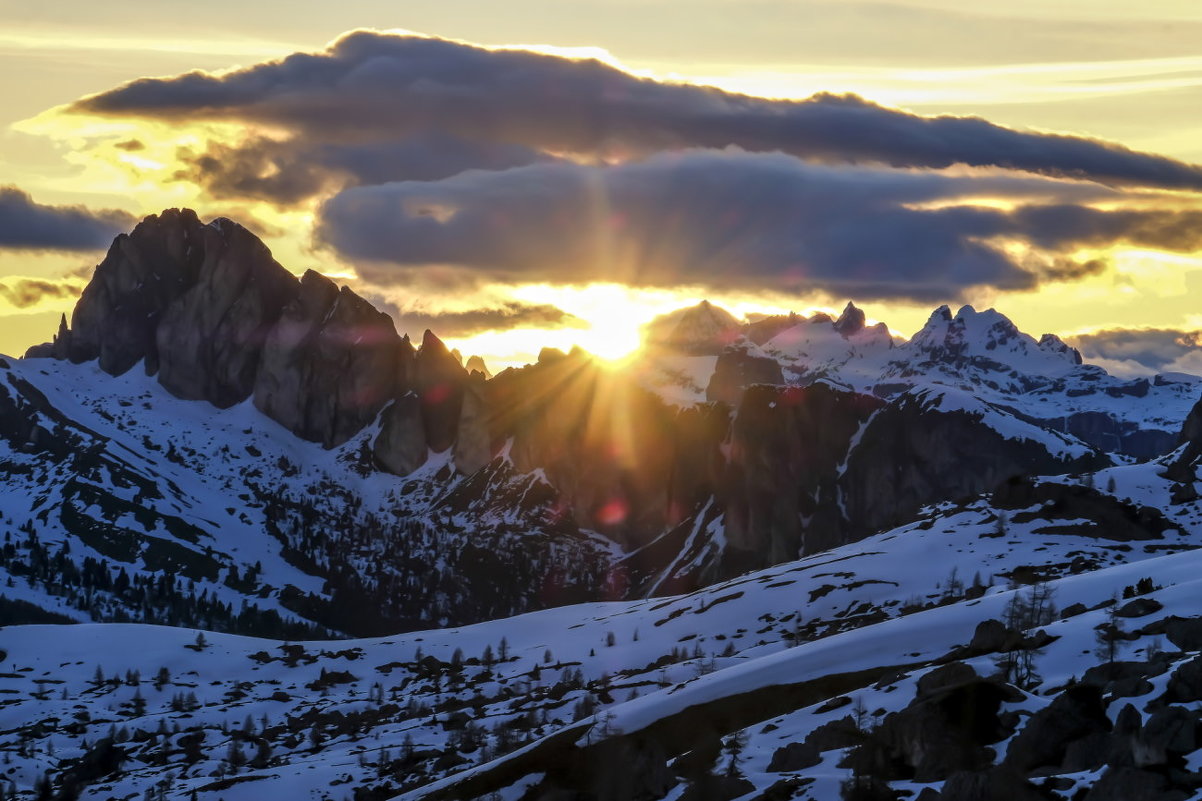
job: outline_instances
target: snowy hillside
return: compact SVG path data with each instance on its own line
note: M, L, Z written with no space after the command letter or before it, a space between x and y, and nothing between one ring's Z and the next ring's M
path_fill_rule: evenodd
M725 786L723 797L835 798L857 762L877 750L888 757L894 789L935 792L999 761L1022 782L1031 773L1058 799L1110 772L1134 768L1179 783L1159 766L1196 764L1202 742L1178 736L1131 764L1080 747L1133 726L1134 742L1155 742L1164 719L1194 718L1202 624L1196 614L1202 504L1168 502L1172 484L1155 464L1114 468L1069 482L1026 483L994 498L932 508L913 525L680 597L565 607L494 622L366 640L284 642L136 625L24 626L1 629L0 742L11 758L8 780L28 791L47 774L55 788L83 787L84 798L122 797L150 790L164 798L465 798L548 798L563 790L594 798L689 797ZM962 749L924 758L922 748L959 735L957 719L926 702L950 693L995 722ZM1001 621L1014 621L1012 601L1030 597L1032 585L1059 609L1008 635ZM1046 706L1087 706L1070 730L1036 731ZM1115 668L1098 671L1096 628L1120 625ZM989 677L1011 664L1009 682ZM616 776L613 759L630 759ZM1085 676L1084 690L1065 689ZM1106 606L1119 595L1117 617Z
M557 523L546 515L546 493L536 478L496 469L475 479L489 488L458 502L465 480L444 467L447 455L432 454L426 465L403 481L376 470L365 450L368 433L332 450L296 438L245 403L223 410L173 397L138 369L113 378L94 367L39 359L0 363L0 390L17 403L3 415L10 427L26 424L30 433L0 438L0 461L6 475L0 505L5 541L0 574L8 579L0 594L51 614L35 619L136 620L282 636L311 636L443 625L582 599L571 587L599 585L615 548ZM498 588L489 577L497 569L523 579Z

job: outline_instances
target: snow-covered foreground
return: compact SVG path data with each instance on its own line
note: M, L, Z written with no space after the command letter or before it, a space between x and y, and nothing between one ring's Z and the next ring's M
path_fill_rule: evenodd
M1128 661L1165 651L1166 667L1133 694L1110 696L1105 712L1113 721L1128 702L1142 709L1163 694L1175 669L1194 655L1164 640L1156 621L1195 615L1202 588L1202 521L1198 502L1168 503L1169 484L1156 463L1110 469L1087 479L1099 496L1168 514L1132 534L1083 518L1068 519L1050 503L1001 510L982 500L930 509L922 520L866 540L679 597L563 607L470 626L359 640L284 642L144 625L12 626L0 630L0 746L7 754L6 776L20 790L31 791L48 771L57 787L79 783L86 798L122 798L150 792L169 798L364 798L521 797L561 761L605 759L604 745L644 737L664 759L701 748L705 733L723 752L686 771L677 765L671 798L679 798L701 773L732 782L750 799L784 781L792 798L835 799L850 770L839 765L849 748L823 749L816 763L793 768L777 751L856 711L864 730L911 705L919 679L954 656L983 676L995 672L996 652L965 650L981 621L1005 619L1012 599L1030 593L1021 583L1044 577L1064 618L1040 626L1051 639L1032 652L1032 670L1005 708L1024 720L1097 662L1095 629L1108 621L1107 602L1116 595L1142 593L1137 617L1121 620L1131 637L1116 647ZM894 786L939 788L943 780L919 776ZM693 743L672 732L705 720ZM1004 759L1007 742L991 746Z

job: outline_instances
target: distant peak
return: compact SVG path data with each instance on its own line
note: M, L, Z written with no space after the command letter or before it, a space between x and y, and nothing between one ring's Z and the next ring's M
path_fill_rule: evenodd
M1038 343L1038 347L1042 350L1070 357L1075 364L1082 364L1083 360L1079 350L1070 346L1055 334L1049 333L1044 333L1041 337Z
M430 329L426 329L422 337L421 350L428 353L435 352L449 352L442 340L433 333Z
M472 355L466 360L465 367L469 373L474 372L479 372L487 379L492 377L492 374L483 358L478 355Z
M865 326L865 313L849 301L840 316L833 324L836 331L845 339L852 336L862 330Z

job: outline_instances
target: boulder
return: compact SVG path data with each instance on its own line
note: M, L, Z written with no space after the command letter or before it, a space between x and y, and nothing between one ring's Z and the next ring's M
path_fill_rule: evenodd
M1169 703L1182 703L1193 702L1202 700L1202 656L1197 656L1177 667L1171 675L1161 699Z
M1003 763L1025 774L1041 769L1057 769L1063 763L1069 744L1097 732L1109 732L1112 727L1106 713L1100 688L1091 685L1079 684L1067 688L1046 707L1031 715L1026 724L1011 741Z
M1164 605L1153 598L1136 598L1124 604L1114 612L1118 617L1129 618L1142 617L1155 612L1160 611Z
M1018 772L1005 766L1000 766L988 770L975 772L957 772L947 779L938 797L940 801L1049 801L1052 797L1042 792Z
M1184 801L1191 794L1172 787L1166 777L1162 774L1130 767L1109 767L1083 797L1083 801Z
M792 772L815 766L821 762L821 751L807 741L790 743L780 747L775 750L768 767L769 772Z

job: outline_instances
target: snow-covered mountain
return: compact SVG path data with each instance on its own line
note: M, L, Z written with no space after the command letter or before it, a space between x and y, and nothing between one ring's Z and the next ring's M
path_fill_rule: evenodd
M938 309L918 335L900 342L851 304L839 318L779 316L743 325L709 303L671 317L643 362L615 370L580 352L545 351L538 363L494 375L468 368L430 331L416 347L362 297L313 272L293 278L245 228L172 209L118 238L54 340L0 366L0 799L224 798L586 801L827 798L1185 800L1202 789L1202 621L1197 609L1202 523L1202 404L1191 376L1119 381L1052 338L1031 339L996 312Z
M989 497L931 507L911 525L679 597L571 606L487 623L364 640L281 642L145 625L24 626L1 629L0 724L11 783L31 789L46 775L54 790L101 798L152 792L167 798L222 797L465 799L837 798L850 777L935 799L1020 798L1188 798L1196 791L1202 630L1197 613L1202 507L1197 499L1174 504L1169 461L1113 468L1073 481L1021 481Z
M996 310L978 311L966 305L953 315L948 306L939 307L909 340L895 340L882 322L866 327L864 313L851 302L837 319L819 313L807 319L796 315L765 318L743 327L744 340L719 347L706 347L709 340L653 349L641 365L644 383L672 403L686 405L714 399L714 377L726 355L746 353L777 365L783 384L802 386L821 380L888 399L917 387L944 386L964 391L1046 429L1072 435L1113 456L1148 459L1175 448L1177 428L1202 388L1202 378L1176 373L1131 380L1110 376L1103 368L1082 362L1080 354L1051 333L1034 340ZM761 368L756 381L768 374Z

